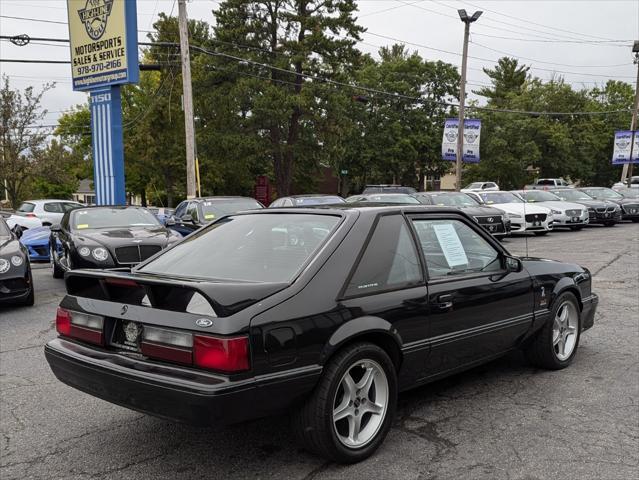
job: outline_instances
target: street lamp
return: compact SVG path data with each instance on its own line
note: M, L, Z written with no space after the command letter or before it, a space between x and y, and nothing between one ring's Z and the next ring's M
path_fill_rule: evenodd
M465 94L468 47L470 24L476 21L482 15L483 11L476 11L469 17L465 9L460 9L458 12L460 19L465 23L461 76L459 102L460 100L459 111L458 132L456 154L456 190L459 191L462 187L462 169L463 147L464 118Z

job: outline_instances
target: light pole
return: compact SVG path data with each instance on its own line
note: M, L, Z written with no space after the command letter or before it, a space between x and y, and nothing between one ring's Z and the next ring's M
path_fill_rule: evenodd
M639 107L639 40L635 40L633 46L632 51L635 57L634 62L637 66L637 77L635 91L635 97L630 128L632 133L631 138L630 157L632 160L633 153L633 149L635 142L635 132L637 129L637 119ZM629 181L633 174L633 163L631 162L623 166L621 182L623 183L627 180Z
M457 11L460 18L465 25L461 73L459 103L459 117L456 156L456 190L459 191L462 187L462 169L463 147L464 118L467 60L470 24L476 21L481 15L483 11L476 11L470 18L464 8Z

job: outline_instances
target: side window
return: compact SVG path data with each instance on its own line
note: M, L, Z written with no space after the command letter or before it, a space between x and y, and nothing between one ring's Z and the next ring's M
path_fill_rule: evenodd
M187 208L187 214L191 215L192 218L194 222L197 222L199 218L198 211L198 204L195 202L190 202Z
M181 202L176 209L174 214L177 218L181 218L186 212L186 207L188 203L189 202Z
M281 207L282 201L281 199L277 199L269 206L274 208L278 207Z
M498 271L502 269L501 258L498 251L477 232L462 222L454 219L446 220L429 220L417 219L413 221L426 262L429 278L437 278L482 271Z
M283 206L288 207L294 206L293 200L289 198L288 198L283 201Z
M345 296L352 296L411 286L422 282L421 267L409 229L402 215L390 215L381 217L352 277L351 277L345 292Z
M45 212L56 213L63 213L62 206L62 204L57 202L52 202L54 203L45 203L43 208Z

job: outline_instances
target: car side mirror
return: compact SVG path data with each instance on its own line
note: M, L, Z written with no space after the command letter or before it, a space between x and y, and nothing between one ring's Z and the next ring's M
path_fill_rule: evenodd
M16 239L20 239L21 238L23 234L23 230L21 227L17 226L13 229L14 236L15 234Z
M51 225L50 230L51 232L58 233L61 231L61 225L59 224L53 224L55 225Z
M505 262L505 268L508 273L514 272L521 272L523 268L522 262L519 258L511 256L506 255L504 256Z
M181 217L182 222L192 223L193 221L193 219L191 215L190 214L186 214Z

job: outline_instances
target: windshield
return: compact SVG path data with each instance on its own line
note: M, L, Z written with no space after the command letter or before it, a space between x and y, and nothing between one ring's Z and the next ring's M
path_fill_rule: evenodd
M484 193L479 193L479 194L483 201L487 204L514 203L525 203L520 198L513 194L509 192L488 192Z
M10 236L10 231L8 227L8 226L4 220L5 219L0 218L0 236Z
M307 206L327 204L345 203L344 199L340 197L336 196L319 196L315 197L302 197L292 198L296 206Z
M623 197L628 198L639 198L639 189L635 188L625 188L617 190L619 194L620 193Z
M428 196L431 200L433 205L444 206L456 206L460 207L471 206L478 206L478 202L473 199L469 196L465 194L461 193L453 193L451 194L433 194Z
M330 235L341 219L337 216L313 214L247 214L228 217L184 239L183 241L139 269L143 272L220 280L233 280L253 282L290 282L296 275L304 264Z
M550 201L560 201L561 199L555 195L549 192L536 190L538 191L524 191L518 193L529 203Z
M408 204L420 204L420 202L415 198L409 195L401 194L380 194L378 195L373 195L359 196L349 197L348 201L355 202L387 203Z
M551 193L553 193L562 200L567 201L594 200L593 198L582 191L570 189L564 190L556 190Z
M80 209L72 212L70 219L71 228L76 230L143 226L162 226L155 216L145 209L139 208L111 208L105 207L103 208Z
M602 188L600 189L590 189L586 188L581 190L593 197L597 197L615 199L619 199L623 198L623 196L611 189Z
M223 216L239 212L239 211L263 208L261 204L257 200L250 198L236 198L238 199L220 200L206 200L202 202L203 220L208 223Z

